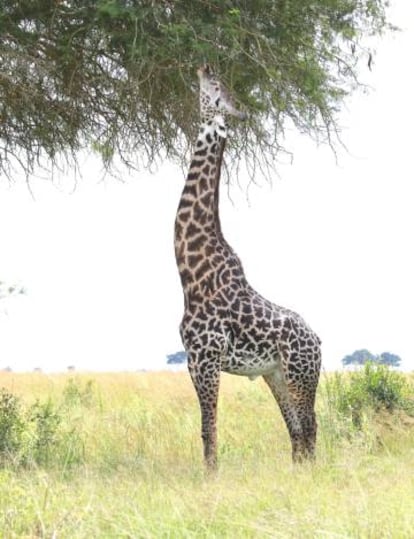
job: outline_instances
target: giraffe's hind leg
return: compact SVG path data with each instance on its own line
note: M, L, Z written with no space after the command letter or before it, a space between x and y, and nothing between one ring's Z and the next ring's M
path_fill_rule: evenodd
M201 414L201 436L203 441L204 455L204 461L209 471L215 471L217 467L217 408L220 377L220 367L218 362L213 358L209 358L207 353L202 353L188 352L188 368L199 402Z
M295 463L301 460L304 452L304 441L302 423L295 403L289 391L287 386L280 373L276 371L277 372L262 376L269 387L279 407L288 430L292 447L292 458Z
M319 378L321 362L321 354L319 348L310 357L309 368L302 375L299 379L294 378L293 381L293 390L297 396L297 407L302 427L304 444L304 456L308 458L313 458L315 453L316 438L317 432L317 424L315 410L315 397ZM309 361L309 356L306 360Z
M306 458L313 459L315 455L315 450L317 429L317 425L316 416L312 405L305 404L303 412L299 411L302 426L303 436L303 454Z
M310 459L314 458L316 440L317 426L316 418L314 409L315 395L318 380L313 375L307 376L297 379L282 375L279 371L263 376L278 404L289 432L292 446L292 458L294 462L298 462L304 459Z

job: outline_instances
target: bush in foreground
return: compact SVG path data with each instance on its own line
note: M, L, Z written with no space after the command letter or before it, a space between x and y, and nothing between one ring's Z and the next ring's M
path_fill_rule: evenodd
M341 417L351 419L353 426L361 429L363 414L369 412L377 413L383 411L389 412L402 411L410 415L414 415L414 406L413 391L406 377L401 373L393 370L387 366L368 362L361 370L350 373L336 373L332 379L327 379L326 386L329 400Z
M50 398L43 402L36 400L31 406L26 406L19 398L5 389L1 389L0 394L0 466L12 465L17 466L49 466L54 464L67 467L79 461L81 453L82 444L79 436L62 411L58 409Z

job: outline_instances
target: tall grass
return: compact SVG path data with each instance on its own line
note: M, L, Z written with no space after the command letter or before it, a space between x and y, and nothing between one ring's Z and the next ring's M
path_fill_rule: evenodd
M0 386L17 399L16 407L23 429L32 428L30 445L25 438L21 443L26 452L26 459L4 461L0 471L0 529L5 539L25 537L92 538L274 537L315 538L413 538L414 524L414 420L402 409L390 411L364 406L360 424L356 426L349 410L338 407L341 391L345 394L349 375L323 377L317 400L319 431L316 463L294 467L291 462L289 437L273 399L264 384L223 375L219 408L219 472L215 478L206 477L203 470L198 405L187 373L163 373L56 375L0 373Z

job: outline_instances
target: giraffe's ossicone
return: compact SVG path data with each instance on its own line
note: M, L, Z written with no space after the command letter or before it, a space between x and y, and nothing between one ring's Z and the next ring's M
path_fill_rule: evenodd
M175 225L175 253L184 293L184 314L180 328L183 344L188 356L188 367L200 404L205 462L211 470L217 465L217 446L216 425L220 372L247 376L252 379L261 375L270 388L279 406L290 435L294 460L314 456L317 425L314 412L315 394L318 382L321 360L320 339L297 313L274 304L261 296L247 282L240 259L226 241L221 231L218 207L221 158L227 132L226 117L230 115L243 120L246 115L237 108L231 95L206 65L198 70L200 85L200 106L201 124L190 167L178 208Z

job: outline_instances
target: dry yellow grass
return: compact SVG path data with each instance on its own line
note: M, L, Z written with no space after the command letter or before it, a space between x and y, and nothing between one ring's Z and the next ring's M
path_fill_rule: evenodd
M20 396L24 403L50 398L82 447L81 460L67 466L54 464L48 467L13 468L9 466L0 471L0 528L5 539L43 537L64 539L103 538L239 538L413 538L414 533L414 431L412 420L398 414L375 419L359 434L344 436L336 430L334 411L328 409L322 386L318 397L319 435L316 464L292 467L287 433L273 399L263 383L223 375L219 414L219 473L213 478L203 475L198 404L187 373L119 373L55 375L0 373L0 385ZM72 383L72 397L68 388Z

